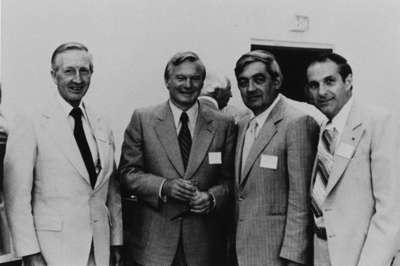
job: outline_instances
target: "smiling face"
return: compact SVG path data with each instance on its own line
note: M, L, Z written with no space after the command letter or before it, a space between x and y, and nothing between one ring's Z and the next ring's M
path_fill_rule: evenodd
M309 66L307 70L307 78L308 80L307 87L314 105L330 119L334 118L351 97L352 93L351 89L352 85L352 74L350 74L343 80L342 76L340 75L338 65L334 62L328 59L327 61L314 63Z
M185 61L178 65L173 68L166 83L170 96L170 100L179 108L183 110L189 109L196 101L198 97L203 86L203 71L201 65L196 61L193 62L189 61Z
M271 76L268 72L264 63L260 62L252 62L245 66L242 72L238 74L237 79L240 92L244 103L248 108L252 110L255 115L257 115L261 113L269 107L277 96L280 85L280 80L278 79L273 80Z
M60 95L70 104L75 107L79 105L83 97L86 93L89 87L92 73L91 68L91 57L88 52L81 50L67 50L60 54L59 53L55 59L55 66L51 73L53 80L57 86Z

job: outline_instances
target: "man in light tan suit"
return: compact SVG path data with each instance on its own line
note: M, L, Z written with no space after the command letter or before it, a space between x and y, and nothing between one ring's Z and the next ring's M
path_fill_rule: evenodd
M51 75L58 89L54 99L40 110L25 117L17 119L9 134L4 166L5 173L4 180L5 203L17 256L23 257L24 265L107 265L119 263L118 245L122 245L121 201L118 182L115 174L114 151L114 142L112 132L103 119L81 101L88 89L93 71L92 57L87 48L79 43L64 43L54 51L51 61Z
M233 120L205 105L197 99L202 88L206 70L198 55L190 51L175 54L166 65L164 76L166 86L169 92L169 100L155 106L135 110L125 132L119 169L122 181L127 190L135 195L138 200L133 212L128 242L127 253L133 265L156 266L162 265L169 266L219 266L226 265L226 223L223 215L231 199L231 189L233 181L233 162L236 131Z
M329 121L322 126L317 156L313 172L311 190L315 226L314 249L314 264L321 266L331 265L336 266L389 266L399 246L398 239L400 228L400 134L398 121L390 114L384 111L360 105L353 97L352 70L346 59L337 54L322 54L314 59L307 69L308 88L313 104L325 114Z
M241 56L236 64L235 72L242 99L245 104L253 113L252 117L240 120L235 163L236 229L235 241L236 245L236 263L240 266L255 266L262 265L275 266L298 265L309 265L312 251L312 240L310 232L312 223L308 192L313 161L315 156L318 137L318 126L314 119L289 105L279 93L283 77L279 66L273 55L265 51L258 50L247 53Z

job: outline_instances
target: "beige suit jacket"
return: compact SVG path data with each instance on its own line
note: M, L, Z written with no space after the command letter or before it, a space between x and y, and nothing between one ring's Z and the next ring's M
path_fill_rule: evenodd
M239 122L239 130L236 151L235 167L236 223L236 250L238 265L243 266L261 265L278 266L285 265L289 261L306 264L310 260L312 248L312 240L310 232L312 222L310 213L308 191L313 163L316 152L319 127L313 118L302 113L281 99L272 110L260 131L248 156L243 175L241 175L241 162L243 145L249 119Z
M48 265L86 265L93 240L95 259L98 265L108 265L109 261L110 245L122 245L121 203L118 183L115 175L114 150L114 142L112 133L101 118L96 115L91 109L86 108L89 122L97 144L101 167L94 190L90 184L89 176L73 135L73 132L58 102L55 101L42 110L27 117L19 117L10 131L4 166L5 173L4 180L5 202L15 248L18 256L23 256L35 253L41 252Z
M330 259L333 266L353 265L364 266L385 266L389 265L398 247L398 237L400 229L400 129L398 121L390 114L377 110L362 107L355 102L352 107L339 145L334 154L334 161L327 187L327 195L322 208L328 239L328 244ZM315 178L315 166L312 177Z

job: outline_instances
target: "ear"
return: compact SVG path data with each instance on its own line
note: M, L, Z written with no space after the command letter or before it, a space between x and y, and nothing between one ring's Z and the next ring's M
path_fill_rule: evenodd
M280 89L282 84L282 80L281 77L276 77L276 78L273 82L273 84L275 88L275 90L279 90Z
M53 80L55 84L57 84L56 73L56 71L52 69L51 69L50 73Z
M352 74L347 74L349 75L345 78L344 82L345 84L345 88L346 90L350 90L350 89L352 86Z

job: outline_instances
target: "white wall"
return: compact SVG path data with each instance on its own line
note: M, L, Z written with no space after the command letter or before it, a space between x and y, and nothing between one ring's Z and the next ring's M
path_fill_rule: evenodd
M119 148L124 129L134 108L159 103L168 97L163 82L163 70L168 59L177 51L192 50L197 52L209 68L223 69L232 79L234 63L241 54L249 50L251 38L306 42L330 43L335 45L335 50L349 59L354 69L355 95L365 101L385 106L393 111L400 112L400 107L397 103L400 98L400 52L400 4L395 0L355 0L351 1L293 0L270 1L266 0L204 0L200 1L178 0L70 0L66 1L46 0L2 0L2 64L1 75L3 83L3 102L7 109L24 109L43 104L56 90L49 76L50 55L57 45L66 41L79 41L86 44L94 56L95 71L87 100L111 120ZM294 14L308 15L310 19L310 30L304 33L289 32L289 22ZM240 106L241 102L235 85L233 103Z

